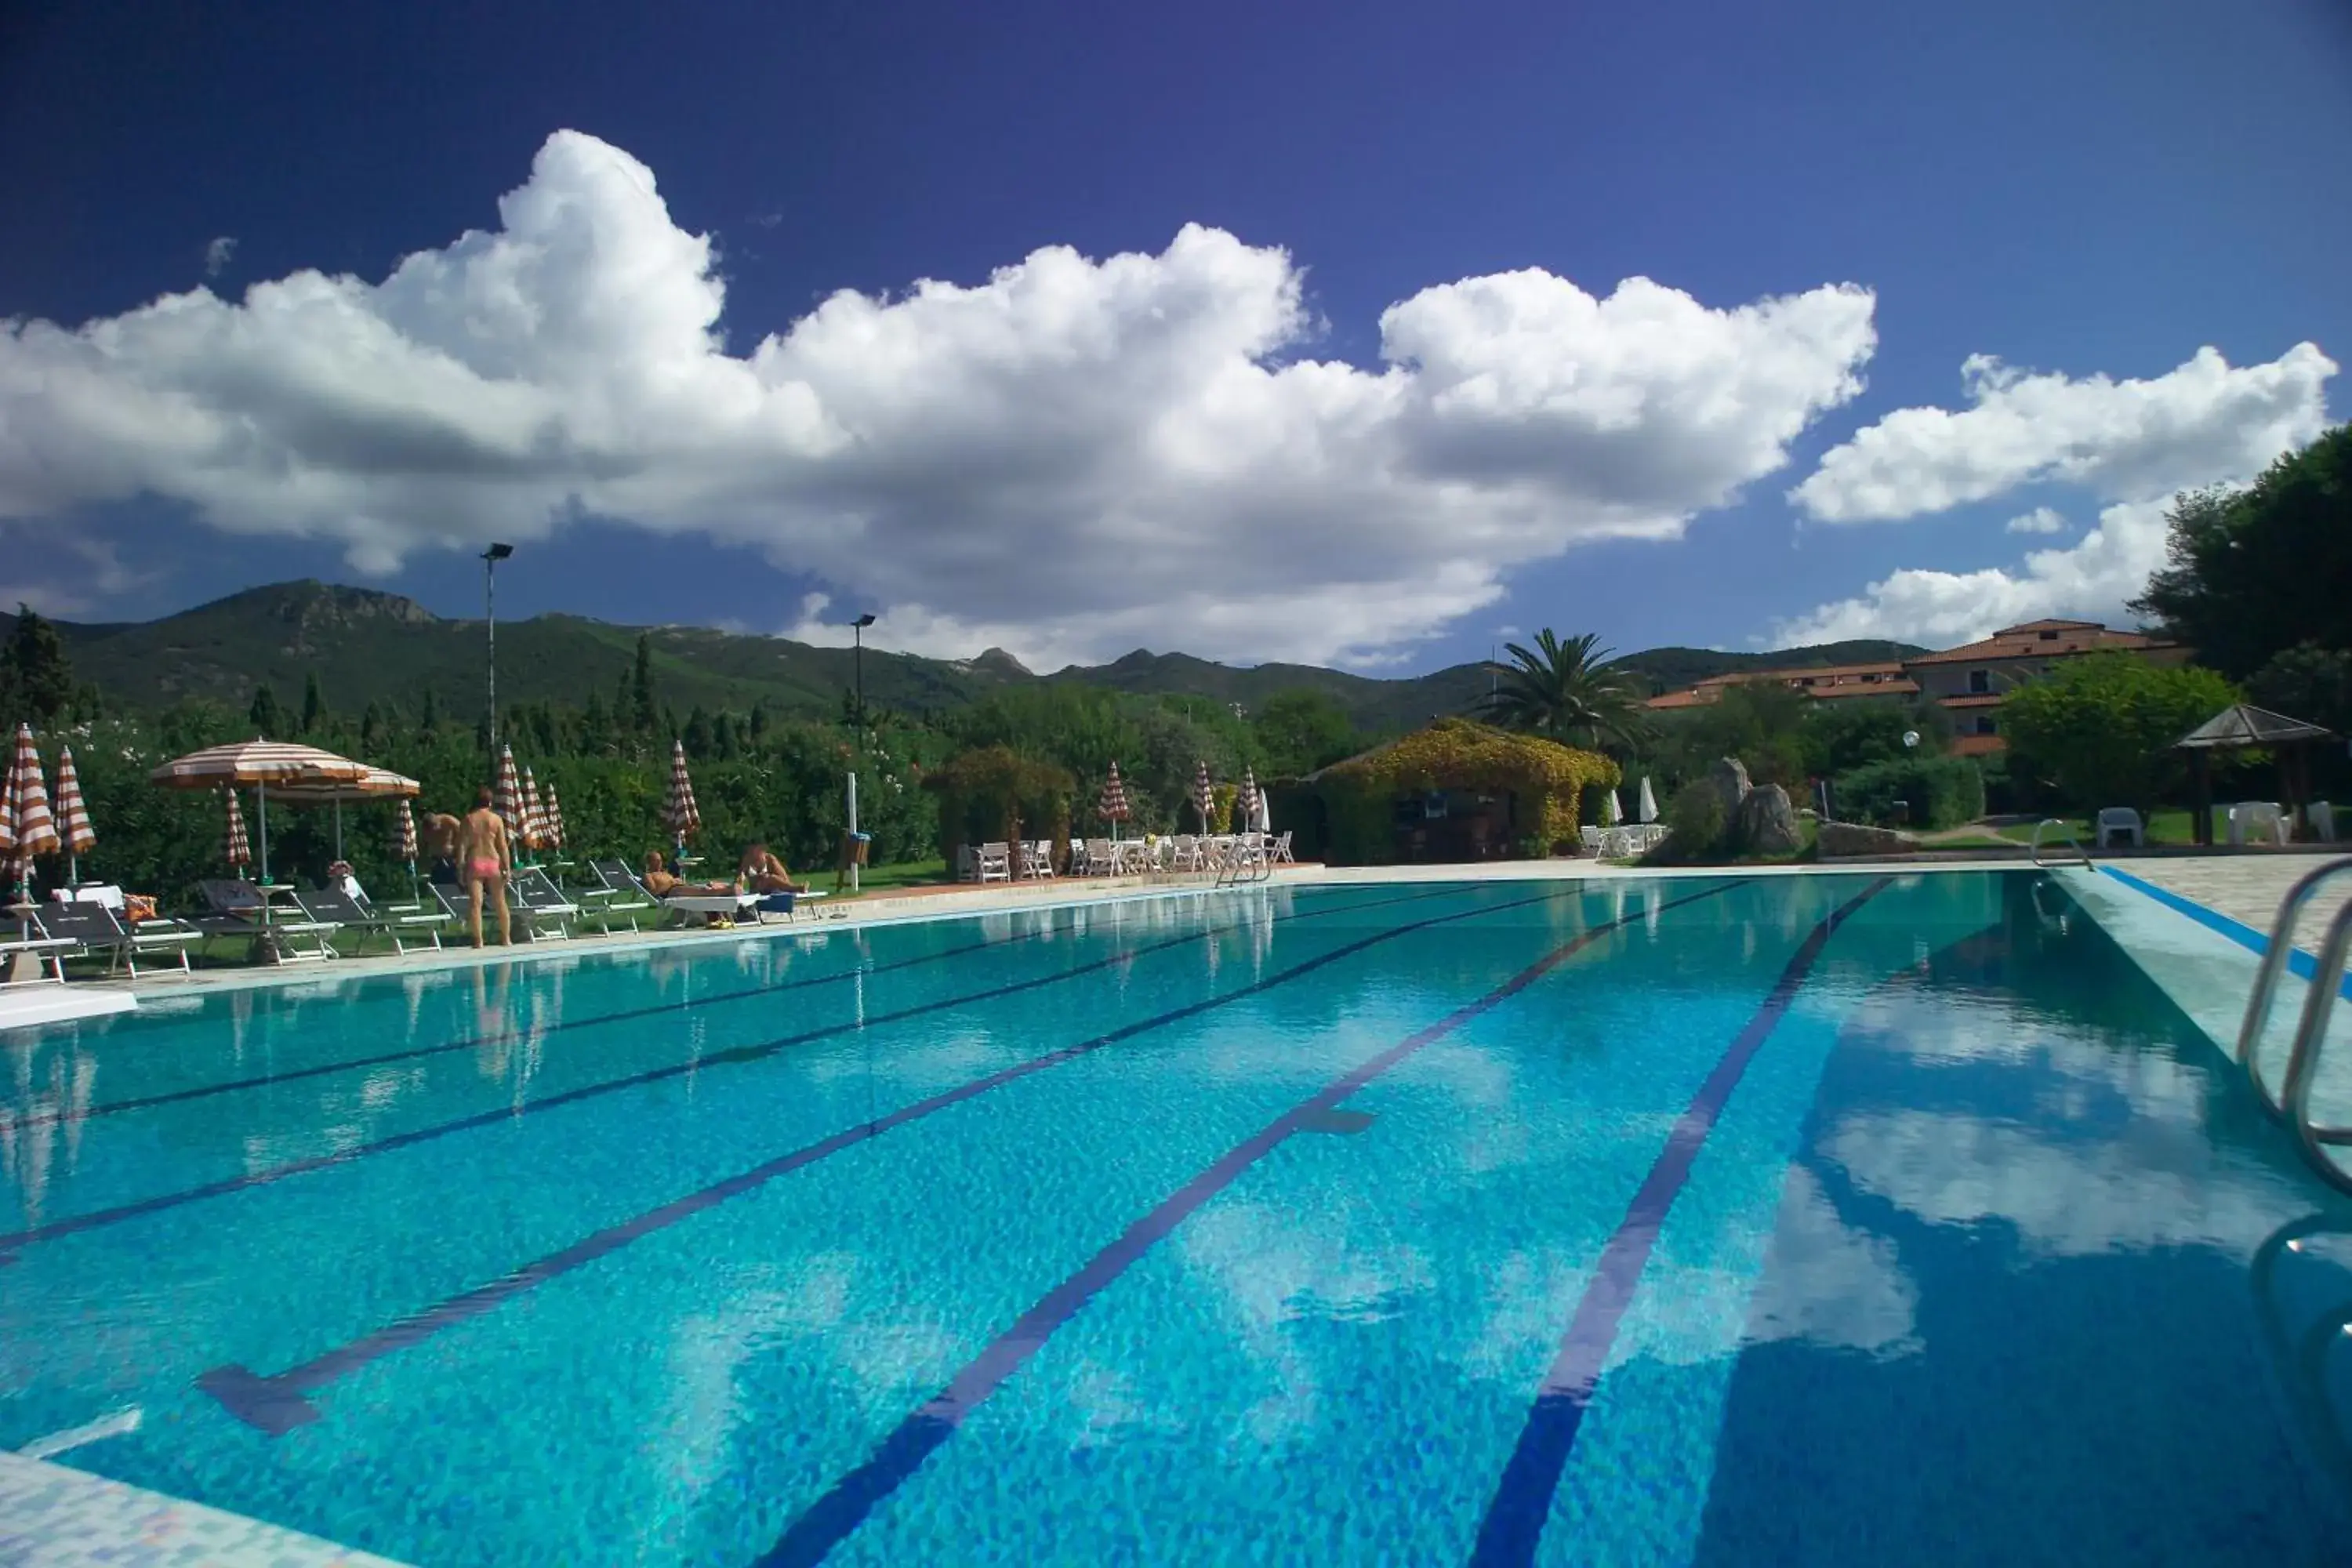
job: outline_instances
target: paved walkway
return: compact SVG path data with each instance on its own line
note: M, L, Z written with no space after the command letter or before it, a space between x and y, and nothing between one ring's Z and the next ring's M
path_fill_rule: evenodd
M2329 862L2330 857L2304 853L2239 852L2191 857L2117 858L2111 862L2117 869L2169 890L2267 934L2288 888L2302 876ZM2352 898L2352 873L2333 882L2307 908L2298 924L2297 945L2308 951L2316 947L2328 920Z

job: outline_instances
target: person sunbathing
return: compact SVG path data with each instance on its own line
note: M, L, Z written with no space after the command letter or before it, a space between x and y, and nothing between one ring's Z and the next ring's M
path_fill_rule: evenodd
M752 892L762 895L808 892L808 885L794 882L785 864L762 842L749 846L739 868L738 884Z
M698 883L688 882L672 874L664 865L660 854L656 851L647 853L642 876L646 887L656 899L667 899L676 896L704 897L733 897L738 890L732 883L717 881Z

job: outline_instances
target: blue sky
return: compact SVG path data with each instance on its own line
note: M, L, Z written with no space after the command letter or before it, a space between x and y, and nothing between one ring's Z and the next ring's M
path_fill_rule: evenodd
M2352 11L2329 0L2007 0L1936 8L1855 4L1188 7L814 5L77 7L0 25L0 145L18 150L0 195L0 489L1 588L78 618L145 617L253 584L304 574L394 587L446 614L478 614L478 537L518 537L500 609L807 633L871 606L885 643L950 654L999 641L1045 666L1143 646L1416 670L1481 655L1503 628L1592 629L1621 648L1865 633L1940 643L2038 613L2113 615L2160 549L2162 499L2179 485L2239 479L2344 411L2333 368L2352 338ZM750 370L756 350L841 289L866 297ZM469 229L485 241L377 293L403 256L447 250ZM926 311L892 311L924 278L973 291ZM1591 305L1635 277L1676 292ZM698 311L724 293L713 343L697 350ZM302 298L246 291L320 272ZM990 283L1051 246L1076 254ZM142 312L205 285L212 301Z

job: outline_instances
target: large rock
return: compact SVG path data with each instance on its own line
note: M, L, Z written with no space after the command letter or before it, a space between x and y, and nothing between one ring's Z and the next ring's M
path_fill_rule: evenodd
M1777 784L1753 788L1740 803L1736 840L1744 854L1772 857L1791 856L1802 849L1803 842L1792 803L1784 788Z
M1727 828L1735 826L1740 820L1741 806L1752 791L1748 771L1737 758L1720 758L1709 767L1703 782L1717 796L1722 806L1722 819Z
M1913 836L1891 829L1825 820L1820 824L1816 850L1822 858L1908 854L1920 848L1919 841Z

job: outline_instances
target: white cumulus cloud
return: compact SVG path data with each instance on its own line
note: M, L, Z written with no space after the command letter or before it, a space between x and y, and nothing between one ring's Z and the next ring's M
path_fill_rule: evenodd
M1895 411L1824 455L1815 470L1789 497L1816 521L1844 522L1904 519L1991 498L2024 484L2053 480L2078 483L2105 500L2145 500L2231 476L2252 477L2282 451L2316 437L2325 425L2324 385L2338 368L2314 343L2303 342L2271 363L2234 369L2210 346L2163 376L2143 381L2023 374L1984 355L1971 356L1963 365L1963 384L1973 405L1958 412L1923 406Z
M843 291L737 354L721 333L726 296L709 238L677 225L644 164L590 135L557 132L499 206L499 226L405 258L382 282L303 270L223 300L204 288L73 329L39 320L0 323L0 518L51 518L81 505L148 494L180 501L215 530L336 540L358 570L383 573L416 552L546 537L585 516L747 544L880 614L875 641L961 656L994 641L1037 667L1156 645L1235 658L1380 660L1496 599L1508 570L1601 536L1664 538L1776 469L1813 418L1854 395L1875 341L1870 292L1846 284L1718 309L1641 278L1598 297L1540 269L1438 283L1384 311L1378 368L1305 358L1316 327L1300 268L1286 253L1188 225L1162 252L1095 258L1048 247L971 286L926 280L887 297Z
M2127 622L2126 605L2166 562L2165 511L2179 490L2248 482L2279 455L2315 437L2326 426L2325 384L2339 367L2308 342L2269 363L2233 370L2210 347L2166 375L2147 381L2021 374L1977 355L1963 369L1975 405L1963 411L1910 407L1889 415L1831 452L1789 498L1814 518L1834 522L1893 520L1948 510L2037 482L2070 482L2105 503L2097 525L2069 546L2031 552L2013 565L1964 572L1907 567L1870 584L1859 595L1776 623L1773 637L1787 643L1877 636L1946 644L1971 640L2002 626L2055 615ZM2065 529L2064 518L2046 505L2009 520L2005 533L2051 535Z
M207 279L217 278L232 260L238 243L234 236L221 236L214 238L207 243L205 253L205 273Z

